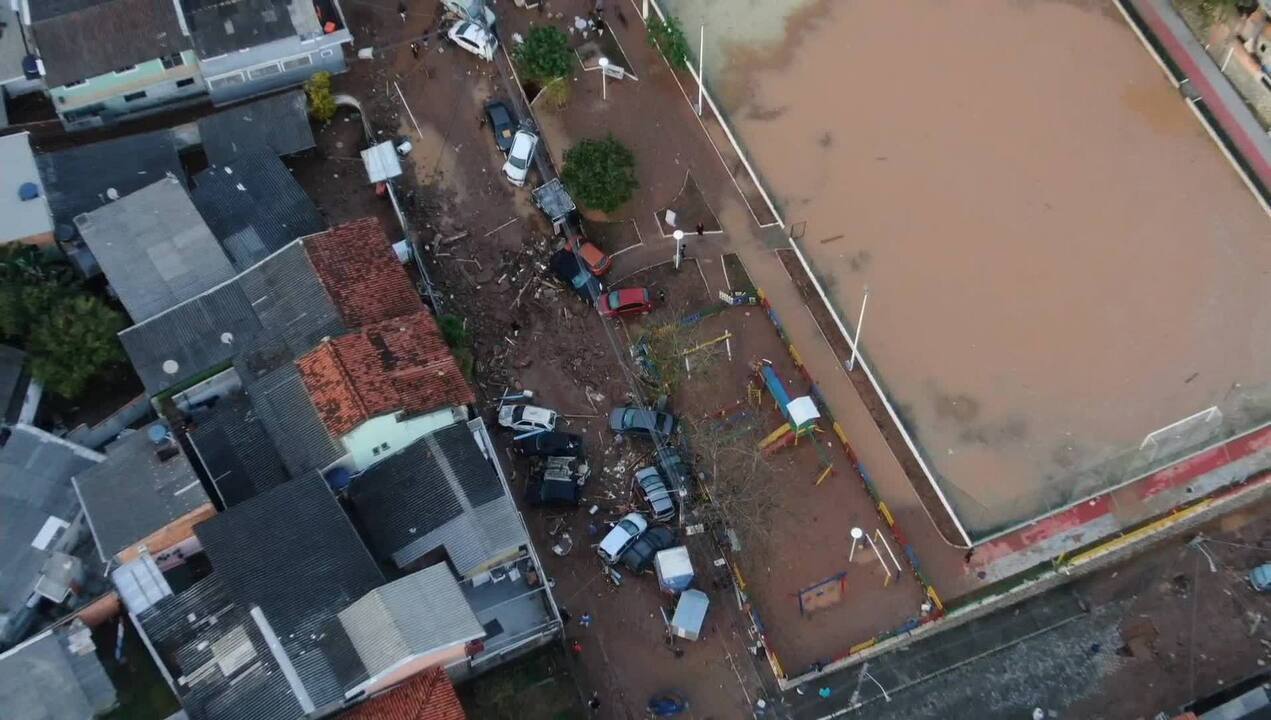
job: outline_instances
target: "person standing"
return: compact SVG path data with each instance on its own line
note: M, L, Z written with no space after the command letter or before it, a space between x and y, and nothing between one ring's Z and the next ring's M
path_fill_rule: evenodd
M412 41L410 44L410 49L412 54L415 59L418 59L420 55L420 47L418 42Z
M407 8L404 2L399 2L398 8L398 12L403 22L406 22Z

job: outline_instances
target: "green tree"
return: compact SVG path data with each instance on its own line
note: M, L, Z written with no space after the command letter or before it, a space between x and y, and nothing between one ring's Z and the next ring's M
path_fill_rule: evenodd
M1243 5L1248 4L1243 0L1184 0L1182 4L1190 7L1201 16L1207 26L1224 20L1231 14L1239 11Z
M603 139L592 139L581 141L565 153L561 178L573 196L587 206L605 212L612 212L630 199L638 184L635 174L635 158L631 151L611 135Z
M568 46L568 38L562 31L552 25L532 28L525 37L525 41L517 46L513 51L512 56L518 71L524 80L543 86L555 79L569 75L573 66L573 55Z
M47 311L43 320L32 327L28 347L32 360L32 375L44 382L48 390L69 398L76 397L86 389L90 381L105 369L123 361L124 356L116 334L126 326L122 314L105 304L103 300L93 295L68 293L57 300Z
M323 71L316 73L304 83L304 87L308 97L310 114L320 122L327 122L335 115L337 108L331 88L331 73Z
M658 50L673 69L685 69L689 67L689 45L678 19L673 16L668 16L665 21L653 15L649 20L647 40L651 46Z

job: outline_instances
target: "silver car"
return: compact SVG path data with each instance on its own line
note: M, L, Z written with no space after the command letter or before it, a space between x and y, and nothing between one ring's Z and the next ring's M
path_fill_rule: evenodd
M666 521L674 517L676 510L674 495L656 467L647 467L636 471L635 480L649 507L650 512L656 521Z
M508 152L507 160L502 169L505 176L513 185L520 187L525 185L529 170L539 139L537 135L527 130L519 130L513 139L511 148Z

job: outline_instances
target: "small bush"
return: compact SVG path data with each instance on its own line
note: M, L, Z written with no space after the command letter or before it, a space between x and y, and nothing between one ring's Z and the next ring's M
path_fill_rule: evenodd
M647 39L650 45L659 51L673 69L687 69L689 65L689 45L678 19L673 16L668 16L665 21L653 16L649 19Z
M304 86L309 102L309 113L320 122L328 122L335 115L337 108L331 89L331 74L325 71L316 73L305 82Z

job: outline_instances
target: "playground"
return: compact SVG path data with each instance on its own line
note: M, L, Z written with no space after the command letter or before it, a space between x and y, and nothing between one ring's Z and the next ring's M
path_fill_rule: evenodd
M686 368L676 372L672 404L680 418L684 441L699 469L709 476L702 490L721 508L737 584L780 674L796 675L938 613L878 506L866 489L824 408L813 398L812 384L779 334L767 309L758 302L688 314L678 356L688 359Z

